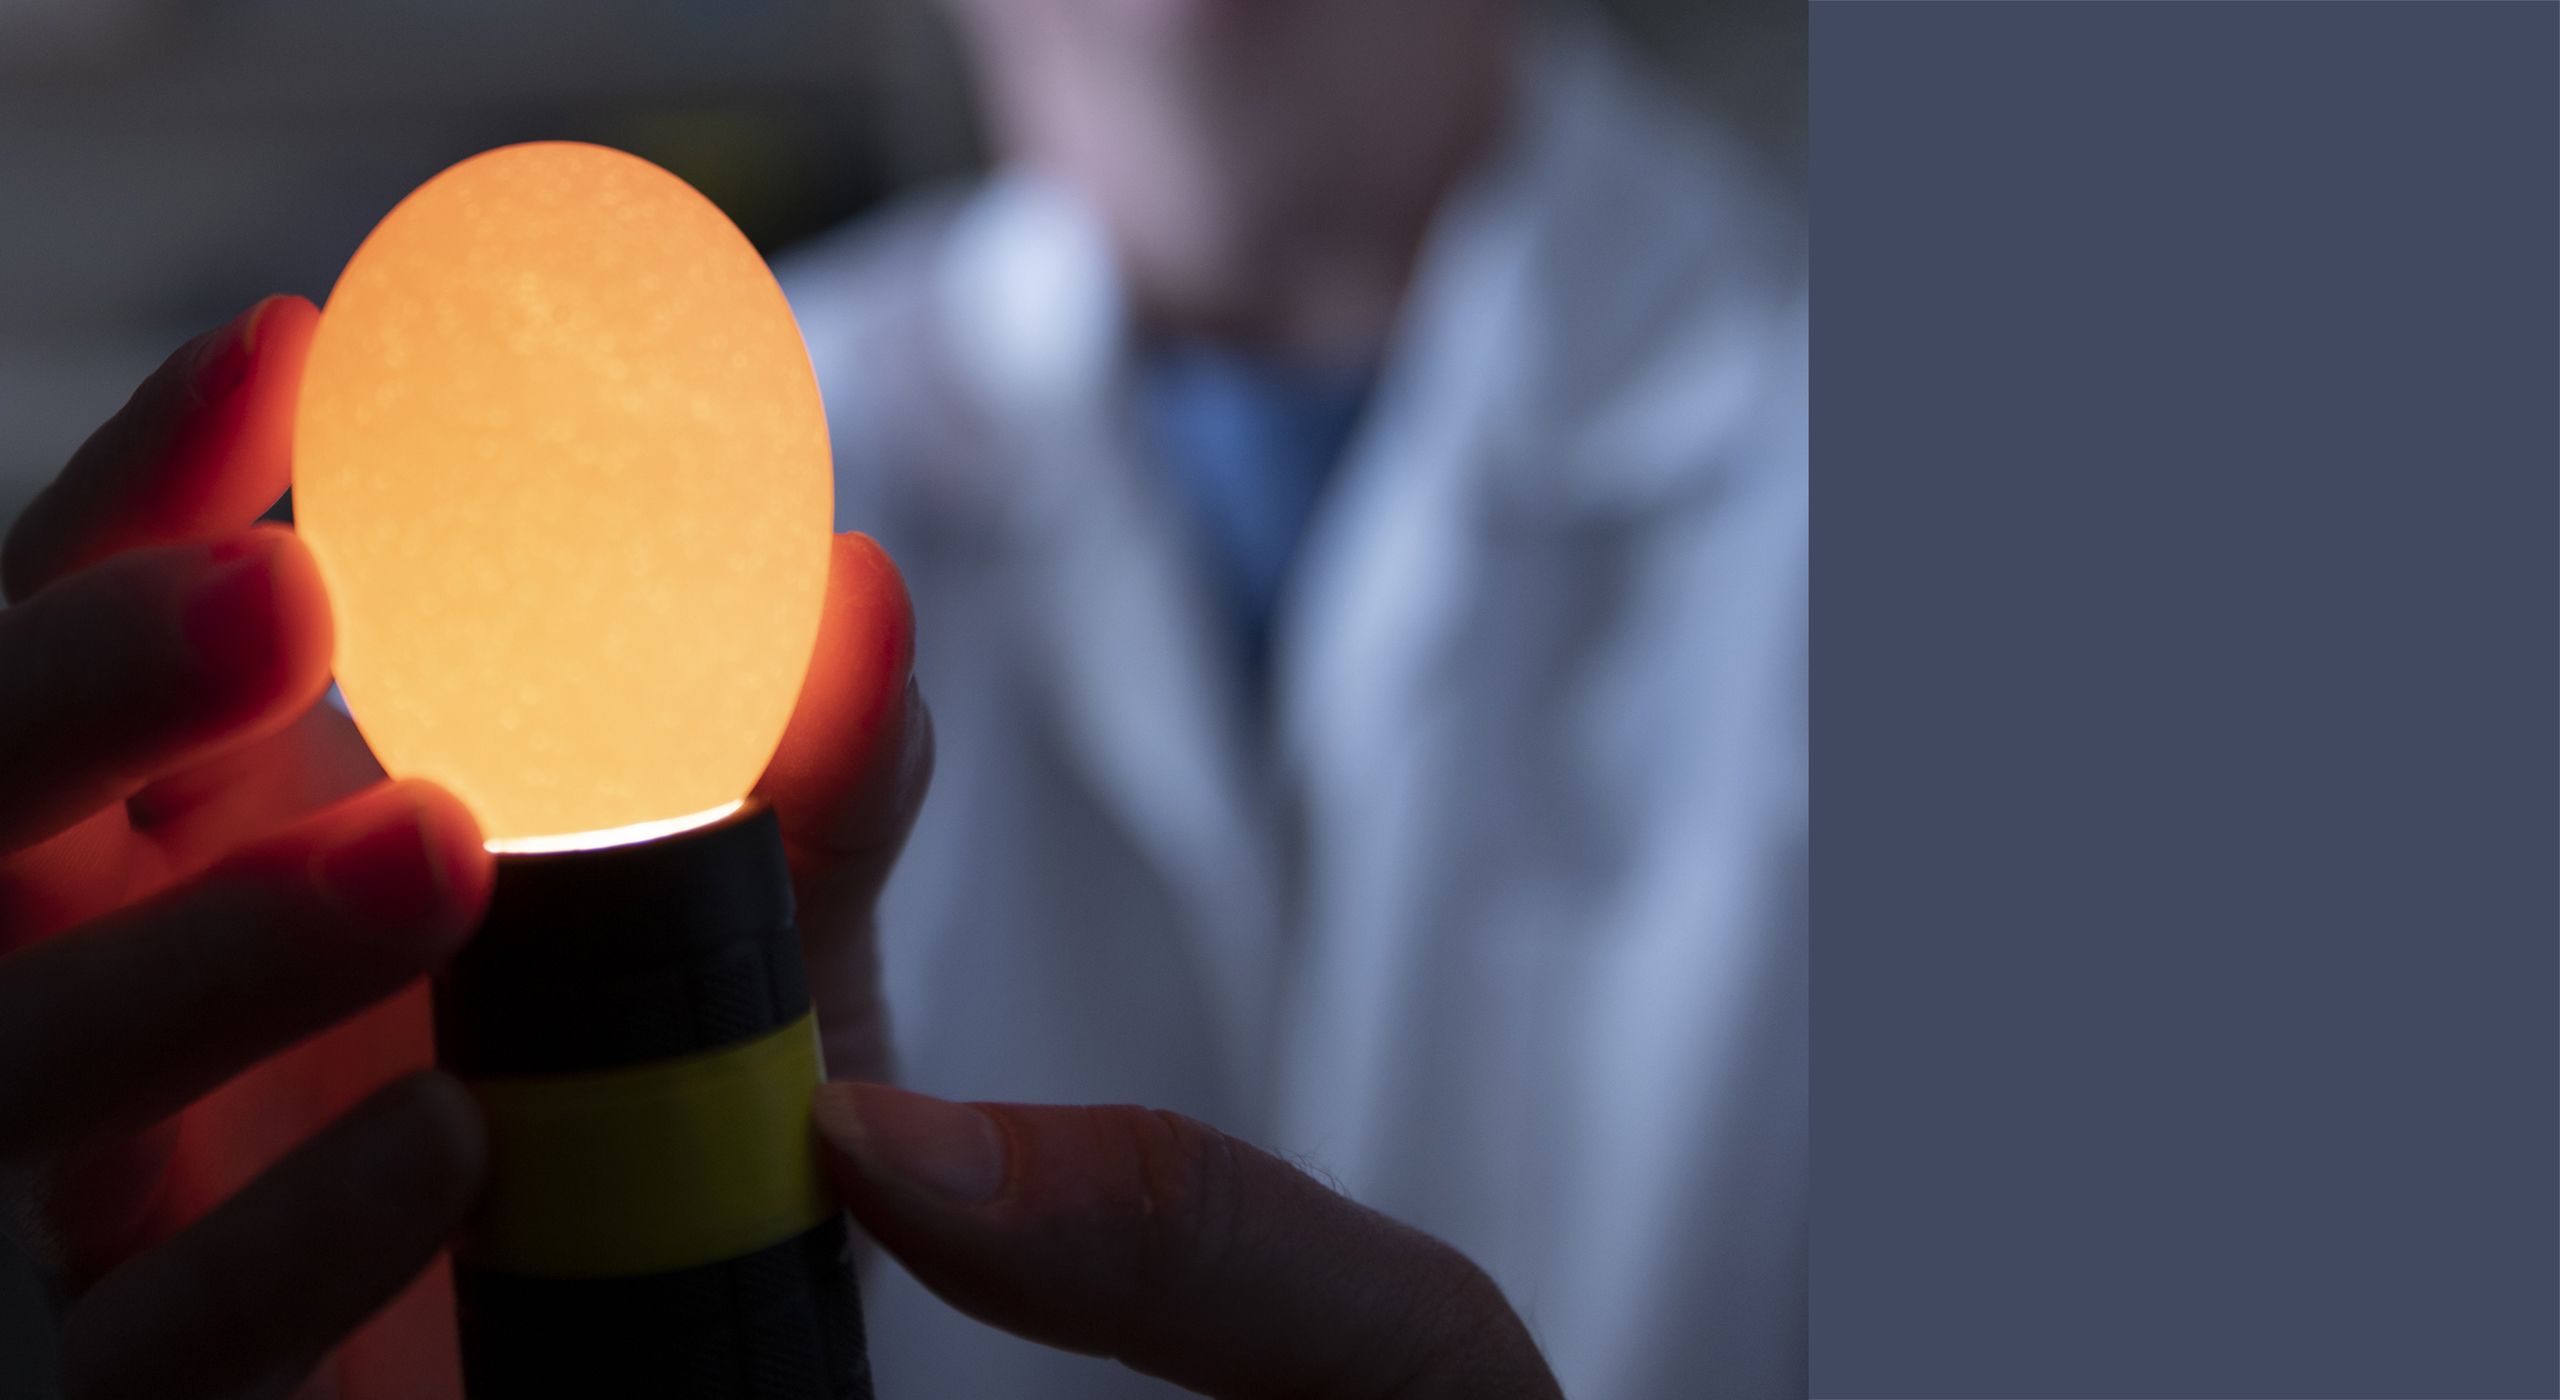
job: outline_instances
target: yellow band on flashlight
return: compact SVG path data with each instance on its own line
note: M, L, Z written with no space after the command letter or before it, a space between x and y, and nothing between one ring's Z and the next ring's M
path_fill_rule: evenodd
M649 1275L731 1259L782 1242L823 1222L837 1210L821 1179L810 1113L821 1062L813 1013L775 1032L706 1053L592 1074L482 1079L468 1085L485 1112L492 1152L489 1190L455 1251L462 1260L487 1270L538 1277L585 1278Z

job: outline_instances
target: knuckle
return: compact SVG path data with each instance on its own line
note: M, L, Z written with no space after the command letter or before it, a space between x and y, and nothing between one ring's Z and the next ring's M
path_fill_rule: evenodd
M1515 1315L1503 1291L1487 1271L1471 1259L1452 1250L1452 1268L1436 1304L1446 1332L1471 1343L1489 1332L1505 1330Z
M1436 1268L1425 1273L1412 1293L1412 1308L1401 1329L1408 1357L1407 1382L1418 1390L1426 1382L1465 1378L1488 1385L1495 1376L1528 1375L1543 1369L1534 1346L1505 1293L1485 1269L1455 1249L1433 1240Z
M1141 1289L1153 1293L1184 1288L1223 1270L1234 1253L1239 1227L1243 1192L1237 1143L1188 1116L1164 1110L1147 1109L1126 1111L1120 1118L1137 1172L1130 1206L1141 1227L1135 1232L1134 1277Z

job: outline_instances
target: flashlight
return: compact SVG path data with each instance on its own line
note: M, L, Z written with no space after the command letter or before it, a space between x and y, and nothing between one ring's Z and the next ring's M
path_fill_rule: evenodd
M789 1400L856 1400L870 1395L848 1226L821 1183L809 1107L822 1065L778 825L748 794L781 738L815 645L829 555L833 472L815 380L789 309L760 256L718 209L670 173L623 153L569 142L491 150L444 171L400 202L365 239L330 292L306 362L295 427L295 516L333 601L336 679L359 729L389 773L439 781L473 809L498 860L484 928L435 980L436 1053L481 1104L492 1148L489 1187L453 1253L466 1385L474 1400L579 1394Z
M598 849L502 855L484 928L435 981L438 1060L473 1086L487 1121L494 1165L489 1190L454 1253L465 1379L475 1400L520 1396L847 1397L870 1394L847 1226L820 1179L808 1114L821 1063L778 827L770 810L756 803L679 834Z

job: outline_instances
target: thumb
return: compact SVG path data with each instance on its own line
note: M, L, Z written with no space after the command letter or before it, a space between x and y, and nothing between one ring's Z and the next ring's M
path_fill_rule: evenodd
M835 1190L872 1237L945 1301L995 1326L1061 1349L1113 1357L1141 1371L1223 1400L1316 1394L1401 1400L1464 1396L1508 1400L1559 1395L1527 1331L1487 1275L1451 1247L1341 1197L1277 1158L1180 1115L1140 1108L954 1104L872 1084L838 1083L820 1089L815 1112Z
M904 583L889 556L867 536L849 533L834 537L821 629L795 711L758 788L780 817L787 846L810 985L818 994L827 1063L838 1073L884 1078L890 1058L887 1009L880 994L875 903L920 810L934 765L931 720L913 677L915 616Z

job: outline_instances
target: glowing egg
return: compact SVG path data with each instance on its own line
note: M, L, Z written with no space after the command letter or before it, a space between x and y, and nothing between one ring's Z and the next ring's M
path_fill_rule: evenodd
M823 412L805 346L776 282L746 238L704 196L646 160L589 144L543 143L495 149L446 169L399 203L361 244L330 293L308 355L294 436L295 525L319 561L336 618L336 679L359 728L388 772L438 781L471 806L495 849L607 843L717 814L748 793L784 732L815 642L828 563L833 483Z

